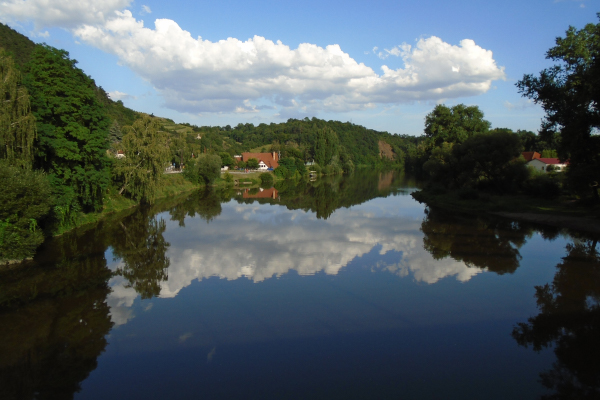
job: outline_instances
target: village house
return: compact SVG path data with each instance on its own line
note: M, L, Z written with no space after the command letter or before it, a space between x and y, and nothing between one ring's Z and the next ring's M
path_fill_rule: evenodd
M522 155L527 162L534 160L532 159L537 159L541 158L541 154L537 152L533 151L534 152L523 152Z
M550 171L554 170L558 172L564 171L568 165L568 161L564 162L561 161L557 158L536 158L531 160L527 163L527 167L528 166L542 172L547 172L550 170L548 169L551 165Z
M246 162L252 158L257 159L259 166L258 170L265 171L270 169L274 169L278 167L279 154L276 152L272 152L270 153L242 153L242 155L234 155L234 160Z

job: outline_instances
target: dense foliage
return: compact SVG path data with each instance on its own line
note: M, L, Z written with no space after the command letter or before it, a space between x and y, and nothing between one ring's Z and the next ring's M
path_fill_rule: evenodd
M221 159L218 155L212 154L202 154L189 162L184 172L186 177L192 182L198 184L210 184L220 176L221 163Z
M99 210L102 206L103 192L109 184L108 160L106 154L109 121L102 106L97 101L94 90L94 82L81 70L75 67L77 61L69 59L68 52L40 44L34 51L31 60L27 65L25 83L31 96L32 111L37 122L38 138L36 149L36 166L48 172L61 206L76 208L80 206L85 210Z
M3 99L0 103L0 159L6 159L11 164L27 168L32 167L34 141L36 137L36 122L31 110L29 96L27 90L21 83L21 74L15 67L13 59L4 51L0 49L0 99Z
M558 63L540 72L539 76L527 75L516 84L520 92L542 106L546 113L542 126L542 136L549 137L559 134L561 139L558 144L558 154L561 159L571 161L567 174L571 185L577 191L590 193L596 202L600 202L598 193L600 178L600 137L598 133L600 125L600 24L589 24L579 31L570 26L565 37L556 39L556 45L547 52L547 58Z
M15 260L33 256L36 249L44 240L44 236L38 223L50 210L52 203L52 199L50 186L45 176L42 172L10 165L6 160L0 160L0 210L0 260Z
M443 142L452 143L461 143L477 134L487 132L492 124L483 119L483 112L476 106L466 106L463 104L459 104L450 108L442 104L438 104L433 111L426 116L425 121L425 135L432 140L433 144L439 147Z
M127 192L135 199L140 202L151 203L154 199L163 179L165 170L170 156L168 145L168 135L160 129L160 124L156 119L146 115L131 126L125 128L126 132L121 143L125 157L116 160L114 166L115 181L121 186L120 193Z

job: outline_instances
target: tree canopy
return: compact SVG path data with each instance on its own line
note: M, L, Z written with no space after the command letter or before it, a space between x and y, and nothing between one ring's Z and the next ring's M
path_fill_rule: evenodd
M489 122L483 119L484 115L482 111L476 106L467 106L463 104L459 104L450 108L442 104L438 104L433 111L426 116L425 123L425 135L432 140L435 146L439 146L442 142L457 143L462 143L467 139L478 133L483 133L488 131L491 125Z
M45 45L41 45L36 47L27 66L27 74L24 80L31 96L31 107L37 122L38 138L36 160L36 165L48 172L52 183L65 205L73 206L76 202L85 209L96 210L101 209L103 192L109 184L108 160L106 154L109 121L96 97L94 81L76 66L77 61L70 59L68 52Z
M123 136L121 144L125 157L115 161L115 175L121 186L120 192L127 191L135 200L150 203L154 200L156 193L161 186L165 169L171 155L168 143L168 135L160 129L160 122L155 118L146 115L131 126L126 126L123 131L127 132Z
M10 164L31 168L33 159L33 147L36 136L35 118L31 112L29 96L27 90L21 83L21 73L16 69L13 58L0 48L0 99L4 100L0 104L0 159L7 159Z
M556 62L552 67L542 70L538 76L527 74L516 84L521 94L541 105L546 113L542 126L542 135L549 136L559 132L561 140L558 145L558 154L561 159L571 161L567 173L570 181L575 188L581 191L592 189L591 193L597 201L600 201L598 194L598 182L600 182L600 137L598 133L600 125L600 24L587 24L581 31L569 26L565 37L556 38L556 45L547 51L546 58Z

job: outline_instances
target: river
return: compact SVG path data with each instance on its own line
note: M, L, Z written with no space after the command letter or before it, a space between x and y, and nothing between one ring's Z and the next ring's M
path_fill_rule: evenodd
M596 238L580 232L539 226L507 219L448 214L418 203L409 195L419 184L401 174L389 173L364 173L298 184L281 183L270 189L229 188L188 194L113 216L91 229L72 232L44 243L33 262L0 272L0 398L5 399L242 399L475 399L596 398L600 393L600 261Z

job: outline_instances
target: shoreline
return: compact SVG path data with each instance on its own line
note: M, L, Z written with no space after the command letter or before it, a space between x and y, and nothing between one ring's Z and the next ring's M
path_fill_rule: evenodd
M482 194L482 198L472 199L460 199L456 193L432 194L421 190L411 194L414 199L430 207L436 207L447 211L475 215L483 214L524 221L553 227L577 230L593 234L600 234L600 207L587 207L574 204L573 200L559 199L552 200L521 195L489 196Z

